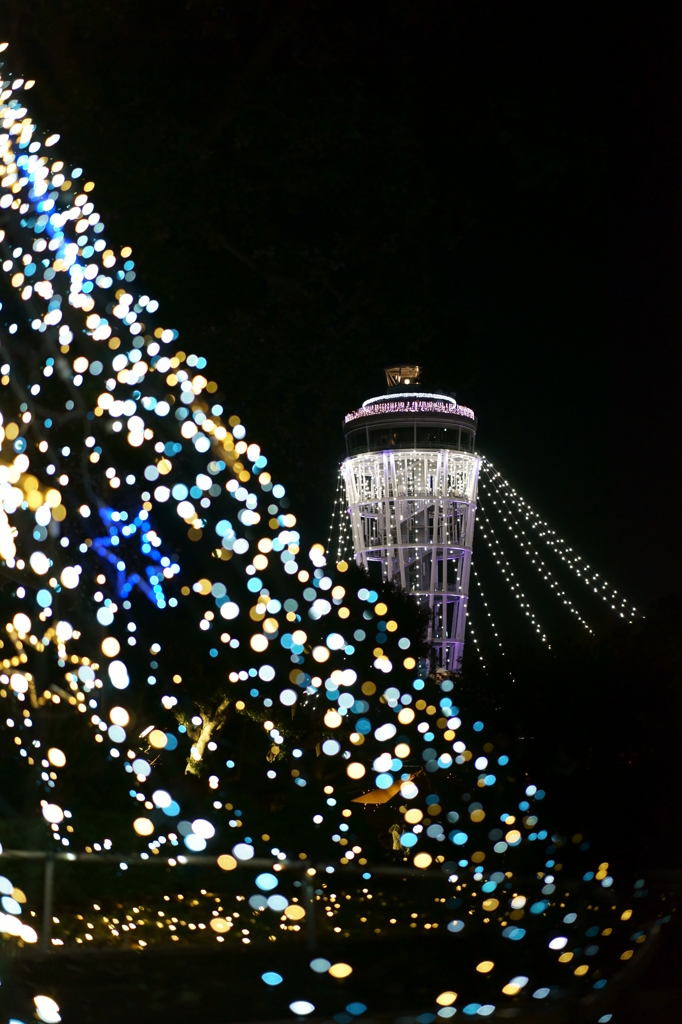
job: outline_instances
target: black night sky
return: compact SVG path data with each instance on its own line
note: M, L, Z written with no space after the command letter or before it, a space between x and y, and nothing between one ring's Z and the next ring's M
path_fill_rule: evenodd
M94 180L110 234L134 246L143 286L161 299L168 320L210 358L229 400L264 442L311 530L322 537L341 443L340 415L382 386L382 366L399 358L421 361L428 381L451 388L480 415L479 446L548 520L627 596L641 606L678 589L682 562L678 525L680 260L679 9L611 20L532 5L381 3L336 6L310 2L97 4L70 3L34 3L28 20L21 4L3 2L5 29L22 73L36 78L37 113Z

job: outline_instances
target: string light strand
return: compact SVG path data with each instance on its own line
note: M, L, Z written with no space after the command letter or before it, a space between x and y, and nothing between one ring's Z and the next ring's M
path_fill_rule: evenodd
M518 582L507 557L497 537L493 526L489 519L479 493L478 510L481 516L479 523L479 530L490 550L494 561L498 565L503 576L509 587L513 597L518 601L525 614L531 621L535 630L543 643L549 644L547 636Z
M501 474L489 459L483 458L481 479L485 475L499 488L504 490L526 521L537 533L540 538L581 581L623 618L632 619L641 613L626 598L622 598L616 589L605 580L579 555L568 544L546 521L542 519Z
M492 484L504 511L498 507L498 502L491 498L492 505L501 517L505 525L512 536L518 543L521 550L530 561L543 580L587 631L593 634L593 630L573 603L539 553L527 536L513 509L509 505L506 499L506 494L497 487L497 480L493 477ZM483 473L480 480L483 485Z
M490 629L492 630L497 645L500 649L503 657L505 654L502 642L499 636L498 629L496 624L492 617L479 576L475 568L474 562L472 558L471 567L473 579L481 598L482 604L485 610L485 614L489 622Z

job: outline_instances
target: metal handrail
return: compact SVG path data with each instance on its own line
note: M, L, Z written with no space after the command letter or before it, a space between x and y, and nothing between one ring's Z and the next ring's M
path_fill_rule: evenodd
M133 866L161 865L165 867L191 866L219 868L218 857L205 854L178 854L174 857L151 856L135 853L125 856L107 852L86 853L66 851L2 849L0 860L44 861L42 932L41 948L45 951L51 951L51 940L54 894L54 878L56 862L91 864L125 864L126 868ZM273 864L273 859L255 857L248 860L238 861L235 869L257 870L266 869L292 870L301 874L305 896L305 923L308 949L313 950L317 945L314 906L315 902L312 880L318 873L366 874L366 868L360 865L338 865L325 862L314 864L309 860L276 860ZM408 878L433 878L433 874L419 869L404 867L380 866L372 869L371 875Z

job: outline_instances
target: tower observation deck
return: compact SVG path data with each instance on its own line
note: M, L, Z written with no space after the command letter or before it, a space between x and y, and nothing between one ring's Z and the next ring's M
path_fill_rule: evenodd
M420 385L420 366L398 366L386 370L387 392L367 400L344 418L344 431L347 455L341 466L356 562L409 592L430 610L428 638L434 652L435 667L456 673L461 670L480 459L475 450L477 420L472 410L458 404L454 396L440 389L430 390Z

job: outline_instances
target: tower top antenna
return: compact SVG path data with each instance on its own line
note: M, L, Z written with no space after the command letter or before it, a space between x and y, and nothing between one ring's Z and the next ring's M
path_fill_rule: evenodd
M421 366L417 365L400 365L384 369L388 388L404 385L414 385L420 383L421 370Z

